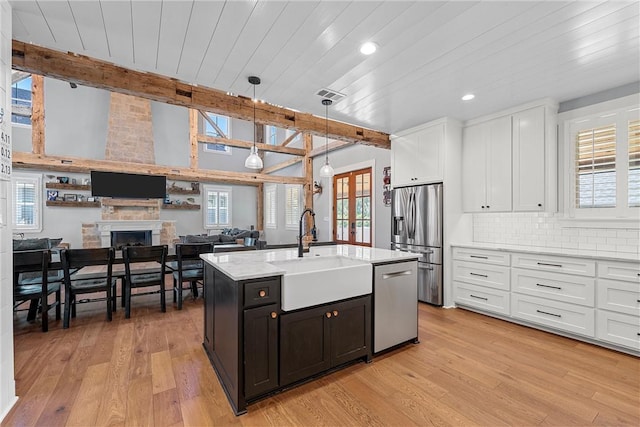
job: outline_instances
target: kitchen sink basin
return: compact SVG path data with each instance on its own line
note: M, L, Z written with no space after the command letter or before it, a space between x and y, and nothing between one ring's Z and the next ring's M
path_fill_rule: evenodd
M286 271L282 278L281 294L282 298L281 308L285 311L289 311L372 293L372 267L370 263L338 256L316 257L310 257L271 262L269 263Z

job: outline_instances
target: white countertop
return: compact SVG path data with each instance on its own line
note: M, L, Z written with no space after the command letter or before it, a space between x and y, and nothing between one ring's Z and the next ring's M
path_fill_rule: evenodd
M475 242L468 242L466 243L455 243L450 246L457 247L481 249L514 252L527 253L543 255L556 255L603 260L629 262L640 262L640 255L636 253L627 253L602 251L571 249L530 246L491 243Z
M214 266L235 281L257 278L283 275L286 271L281 267L274 266L269 262L299 259L297 255L297 249L258 250L253 251L205 254L200 256L204 261ZM309 253L305 253L301 260L318 256L340 256L373 264L387 262L417 260L421 255L378 248L373 248L349 245L332 245L326 246L311 247Z

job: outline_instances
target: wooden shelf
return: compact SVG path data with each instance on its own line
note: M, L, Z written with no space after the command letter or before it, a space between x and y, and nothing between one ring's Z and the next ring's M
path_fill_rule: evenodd
M99 201L90 202L88 201L74 201L52 200L46 200L46 206L70 207L76 207L80 208L85 207L100 207L101 205Z
M66 184L51 182L47 183L45 183L45 187L49 189L60 189L69 190L90 191L91 189L91 185L75 184Z
M185 210L199 210L201 205L197 204L162 204L162 209L166 209Z
M199 195L200 193L200 189L191 189L175 187L171 187L167 188L167 193L170 194L195 195Z

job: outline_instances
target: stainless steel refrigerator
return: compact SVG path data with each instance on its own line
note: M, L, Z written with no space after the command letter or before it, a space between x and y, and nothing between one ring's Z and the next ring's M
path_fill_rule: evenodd
M441 306L443 302L442 246L443 242L442 220L443 210L443 185L440 183L398 188L393 190L392 199L392 225L391 248L395 250L417 253L421 255L418 264L418 300Z

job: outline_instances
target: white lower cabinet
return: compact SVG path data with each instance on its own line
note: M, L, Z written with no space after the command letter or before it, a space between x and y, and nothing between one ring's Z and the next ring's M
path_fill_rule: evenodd
M463 247L454 247L452 252L453 258L453 282L456 305L498 315L506 320L522 321L528 325L542 327L546 330L567 333L586 340L636 354L640 351L640 263L631 261L612 261L593 258Z
M589 337L594 337L594 309L592 308L541 298L515 293L511 293L511 313L514 318L525 320L569 332Z
M603 310L598 310L596 321L596 339L631 348L635 350L640 350L640 317Z
M509 292L501 290L479 286L461 282L454 282L455 286L455 299L457 303L508 316L510 312Z

